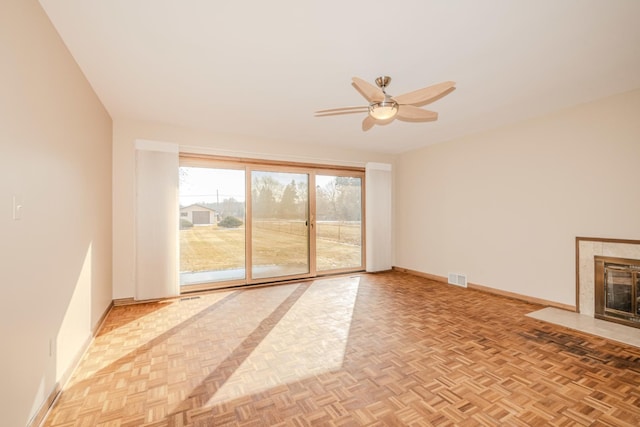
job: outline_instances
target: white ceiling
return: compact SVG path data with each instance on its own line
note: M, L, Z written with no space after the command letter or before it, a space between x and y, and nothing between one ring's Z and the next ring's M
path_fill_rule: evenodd
M303 144L321 144L396 153L502 125L640 87L640 0L401 0L383 2L375 0L275 0L269 1L171 0L40 0L47 14L112 117L155 121L214 131ZM439 121L423 123L394 122L363 133L360 126L365 113L317 118L312 115L318 109L367 104L350 83L354 75L371 82L379 75L390 75L393 80L387 92L397 95L447 80L458 82L456 91L426 107L439 112Z

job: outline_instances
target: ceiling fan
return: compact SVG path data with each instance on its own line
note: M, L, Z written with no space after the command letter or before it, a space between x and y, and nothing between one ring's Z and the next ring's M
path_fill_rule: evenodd
M382 76L375 79L377 87L357 77L352 77L352 84L369 103L369 106L360 106L336 108L316 111L314 116L319 117L367 112L368 114L362 122L362 131L370 130L375 124L386 124L396 119L404 121L417 122L436 121L439 113L419 108L448 94L455 89L455 82L447 81L404 94L396 96L392 96L386 93L386 88L392 79L388 76Z

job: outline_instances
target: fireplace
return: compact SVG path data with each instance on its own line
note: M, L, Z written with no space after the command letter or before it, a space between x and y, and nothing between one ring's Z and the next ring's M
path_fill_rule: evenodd
M595 318L607 320L635 327L640 329L640 260L599 256L594 257L595 268L594 285Z

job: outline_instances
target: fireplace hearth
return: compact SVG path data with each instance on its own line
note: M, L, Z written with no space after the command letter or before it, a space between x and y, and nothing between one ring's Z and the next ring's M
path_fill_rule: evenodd
M610 257L594 256L595 269L594 284L595 308L595 317L600 319L607 320L635 327L640 329L640 260Z

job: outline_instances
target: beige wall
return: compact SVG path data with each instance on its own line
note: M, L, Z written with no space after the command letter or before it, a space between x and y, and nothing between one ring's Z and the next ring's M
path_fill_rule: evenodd
M450 272L467 273L469 282L570 305L575 305L575 236L640 239L640 90L636 90L514 125L405 153L398 158L396 170L396 266L444 276Z
M4 341L0 354L2 425L24 426L71 367L112 299L134 296L134 141L140 139L173 142L188 151L294 161L360 165L370 162L394 163L393 156L377 153L296 145L224 135L137 121L117 120L113 123L35 0L5 0L0 6L0 88L0 237L4 304L0 313L0 331ZM526 122L399 155L395 169L395 265L435 274L466 273L471 282L567 304L575 303L574 237L583 236L640 239L640 166L640 119L640 91L634 91ZM12 220L13 194L21 197L22 220ZM612 194L613 203L603 202L605 192Z
M0 425L24 427L73 364L111 300L111 120L36 0L3 0L0 7L0 175L0 246L2 298L3 302L0 312L0 335L3 341L0 356L0 400L3 408ZM15 221L12 217L13 194L21 195L23 207L22 219Z
M275 141L246 138L236 135L225 135L168 125L138 121L115 119L113 130L113 299L129 298L135 295L134 271L135 251L134 241L135 229L134 207L135 203L135 154L134 145L136 140L147 140L179 144L181 152L194 152L218 155L340 165L355 165L364 167L366 162L392 162L393 156L378 153L349 150L338 147L321 147L297 144L289 144Z

